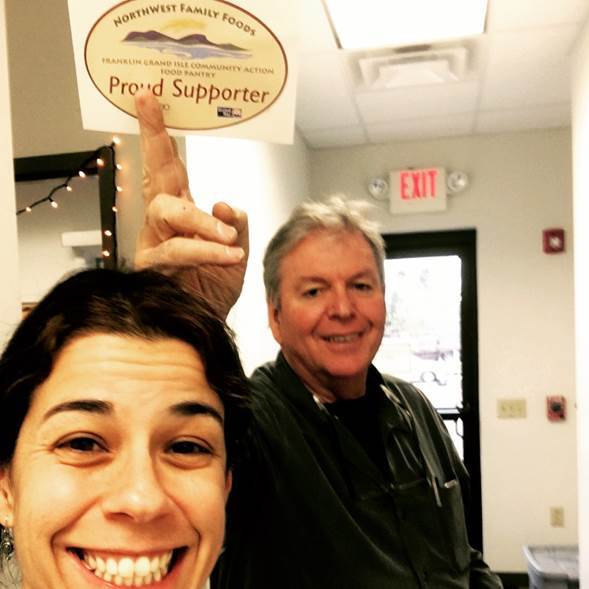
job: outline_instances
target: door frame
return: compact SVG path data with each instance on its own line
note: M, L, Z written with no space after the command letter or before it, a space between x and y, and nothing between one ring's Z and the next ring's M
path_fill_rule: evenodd
M478 360L477 272L476 261L476 230L472 229L443 231L410 233L383 234L387 259L410 257L457 255L462 259L461 276L461 346L463 407L453 411L443 411L442 418L447 421L455 421L461 417L463 422L463 441L464 463L470 475L470 488L465 508L470 542L473 547L483 551L480 449L479 379Z

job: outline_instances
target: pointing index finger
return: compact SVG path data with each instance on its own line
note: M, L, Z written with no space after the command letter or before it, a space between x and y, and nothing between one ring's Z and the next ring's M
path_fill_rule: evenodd
M188 180L185 168L178 155L175 141L167 134L160 105L155 97L150 91L142 90L135 96L135 103L141 138L141 147L144 165L144 198L149 203L158 193L166 193L178 196L188 194Z

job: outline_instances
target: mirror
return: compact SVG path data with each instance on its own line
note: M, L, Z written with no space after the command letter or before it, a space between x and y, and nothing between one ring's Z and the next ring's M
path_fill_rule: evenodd
M114 151L108 146L93 152L82 152L15 159L15 170L19 256L21 284L21 299L24 311L28 310L63 276L76 269L95 267L116 267L117 261L116 218L114 212L116 188L114 184Z

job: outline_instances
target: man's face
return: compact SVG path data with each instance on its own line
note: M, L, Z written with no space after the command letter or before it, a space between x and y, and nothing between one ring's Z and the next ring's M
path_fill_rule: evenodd
M381 342L385 320L385 307L383 287L371 248L361 233L354 231L315 230L305 237L283 258L280 269L279 306L269 303L269 319L272 332L290 365L310 389L322 399L328 401L338 398L355 397L363 395L367 370Z

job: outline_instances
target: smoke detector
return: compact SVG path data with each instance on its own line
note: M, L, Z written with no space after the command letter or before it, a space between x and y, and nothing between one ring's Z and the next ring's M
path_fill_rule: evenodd
M444 47L413 52L394 52L388 55L383 55L359 58L358 63L364 88L373 90L455 82L462 80L466 74L467 68L468 49L462 47Z

